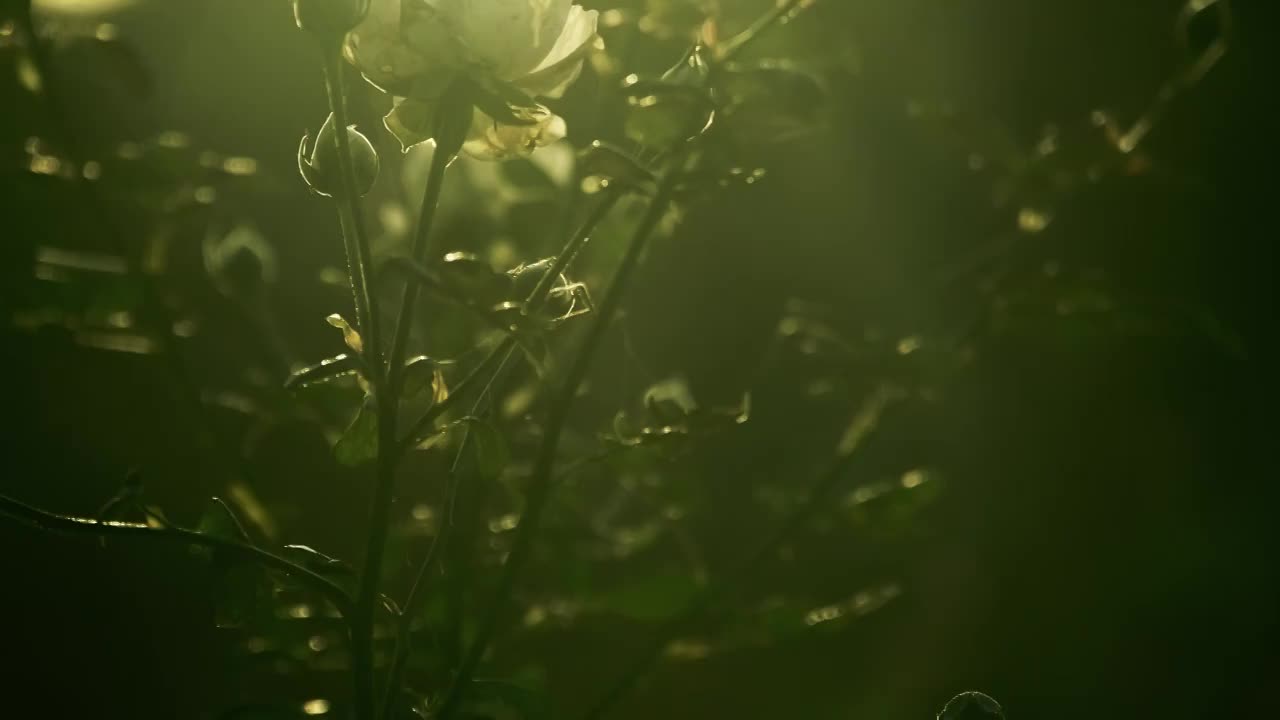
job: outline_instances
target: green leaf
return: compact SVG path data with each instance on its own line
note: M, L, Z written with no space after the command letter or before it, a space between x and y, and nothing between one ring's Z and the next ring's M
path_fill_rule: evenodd
M721 118L731 134L740 142L746 144L775 143L802 135L821 127L828 94L817 77L790 64L776 61L752 66L732 65L724 69L719 86L726 106Z
M330 325L339 329L343 332L344 341L348 347L358 353L363 353L363 341L361 336L358 331L339 314L334 313L327 317L326 320Z
M293 544L284 546L281 555L302 566L320 574L329 575L333 574L344 575L354 575L355 571L350 564L320 552L306 545Z
M379 432L377 412L371 397L367 396L359 411L333 449L335 457L341 464L352 467L363 465L376 459L378 452L378 436Z
M586 149L581 152L579 158L579 171L585 177L593 177L607 180L610 185L628 189L652 192L657 183L654 175L633 156L619 147L596 140Z
M406 363L403 373L403 379L402 392L406 398L416 397L428 391L431 393L432 404L439 404L448 398L449 392L442 368L438 362L427 356L418 356Z
M286 379L283 387L287 390L293 390L351 375L361 370L362 364L358 356L347 354L342 354L326 359L314 365L304 368L293 373Z

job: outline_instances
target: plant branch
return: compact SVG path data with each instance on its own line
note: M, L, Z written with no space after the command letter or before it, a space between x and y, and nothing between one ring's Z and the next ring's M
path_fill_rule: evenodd
M336 128L335 139L338 155L341 195L337 201L349 271L349 276L356 307L357 323L364 340L364 354L377 375L382 362L382 351L376 298L372 289L373 279L372 258L367 236L347 130L349 125L340 48L325 47L323 51L325 82L328 99Z
M410 258L414 262L425 266L430 247L430 238L443 186L446 171L455 156L437 146L432 157L421 207L411 248ZM388 369L389 383L393 395L398 395L402 366L405 356L414 316L421 289L421 283L409 281L406 285L397 317Z
M503 568L494 597L437 713L439 720L453 720L459 710L468 686L500 623L516 581L530 558L536 536L553 488L552 478L561 435L577 394L616 314L648 244L648 240L667 210L682 170L683 153L677 153L645 215L636 229L605 297L597 309L595 320L578 351L558 393L553 399L530 483L525 506L511 551Z
M622 196L621 192L610 188L575 234L556 257L552 265L543 274L525 301L525 312L531 314L540 311L545 305L557 278L561 276L586 244L601 222L613 209ZM507 336L495 347L476 368L463 378L445 401L427 410L412 426L410 430L400 441L400 452L405 452L425 434L436 420L451 408L468 387L481 378L497 376L504 370L516 342L513 337Z
M650 634L650 640L585 714L582 720L600 720L628 694L661 657L667 646L689 627L716 607L733 590L755 575L760 567L784 544L805 528L816 512L825 507L832 492L840 483L857 470L854 466L865 456L861 451L867 439L878 427L883 414L903 396L896 388L886 385L875 392L859 410L837 450L836 457L814 483L802 503L752 551L746 555L726 574L725 579L701 592L681 611Z
M410 629L418 604L424 600L427 581L442 550L444 538L452 527L452 515L448 514L446 522L432 542L416 573L410 591L403 604L398 626L396 650L386 684L384 696L384 717L389 718L392 699L400 683L408 661ZM610 189L596 205L583 223L562 249L525 301L526 313L533 313L542 309L558 277L562 275L589 240L594 231L622 197L621 191ZM506 337L474 368L462 379L446 400L429 409L400 441L399 452L405 452L429 430L434 422L462 398L468 389L482 379L490 381L502 373L516 346L514 338ZM455 480L449 484L444 506L452 508L461 481Z
M140 523L109 521L51 513L0 494L0 514L47 531L107 537L129 537L160 541L179 542L211 549L231 555L241 560L284 573L326 597L344 617L349 619L353 608L351 599L344 589L329 579L295 563L258 547L174 526L156 527Z

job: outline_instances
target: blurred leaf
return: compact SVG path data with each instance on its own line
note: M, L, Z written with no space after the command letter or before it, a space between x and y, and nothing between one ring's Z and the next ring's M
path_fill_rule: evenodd
M510 450L505 437L493 424L482 420L476 420L468 424L468 430L474 450L477 470L482 478L497 478L510 462Z
M235 227L223 237L211 232L206 234L202 248L205 267L217 289L228 297L239 299L257 297L265 287L275 282L277 272L275 251L263 235L251 225L243 224Z
M732 65L724 69L718 84L724 95L723 123L738 142L747 145L785 141L816 129L822 121L822 112L826 105L826 91L814 76L784 62L768 62L753 66Z
M657 383L646 390L643 397L644 406L654 419L667 424L681 421L698 410L698 405L686 381L682 378L672 378Z
M545 696L532 690L507 682L496 680L474 680L470 686L466 695L468 704L485 716L487 712L497 712L501 706L515 711L522 720L550 720L550 704Z
M353 467L365 464L376 459L378 453L379 433L377 411L371 396L367 396L351 423L333 448L334 456L341 464Z
M196 532L225 540L248 544L252 544L248 534L227 503L220 498L214 497L196 527Z
M505 436L492 423L477 417L467 416L448 424L420 443L417 448L423 450L465 442L471 446L478 474L486 478L497 478L510 462L510 449Z

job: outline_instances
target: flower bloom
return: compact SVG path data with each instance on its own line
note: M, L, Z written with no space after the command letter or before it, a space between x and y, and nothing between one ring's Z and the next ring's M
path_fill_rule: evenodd
M598 13L573 4L571 0L372 0L367 18L348 35L343 52L371 83L396 97L394 110L386 117L387 126L406 148L431 139L432 118L444 92L461 72L485 82L503 83L531 97L559 98L580 73L587 54L602 45L597 32ZM477 109L463 151L481 159L499 159L522 155L564 136L564 121L540 105L522 113L525 124L506 124Z

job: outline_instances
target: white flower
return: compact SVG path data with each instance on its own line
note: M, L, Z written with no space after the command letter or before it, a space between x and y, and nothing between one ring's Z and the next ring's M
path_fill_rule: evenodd
M596 10L586 10L569 0L372 0L368 17L348 35L344 54L372 83L396 96L396 105L387 119L387 126L407 147L430 139L435 108L444 91L460 73L510 86L532 97L559 98L580 73L586 54L600 46ZM542 107L524 113L528 125L503 124L477 109L464 150L477 158L496 159L525 154L564 135L564 121Z

